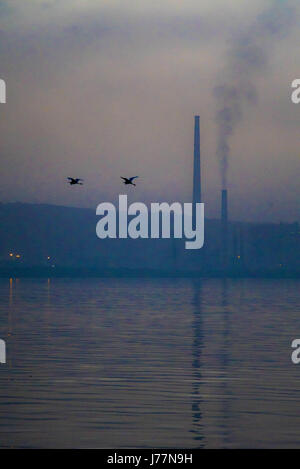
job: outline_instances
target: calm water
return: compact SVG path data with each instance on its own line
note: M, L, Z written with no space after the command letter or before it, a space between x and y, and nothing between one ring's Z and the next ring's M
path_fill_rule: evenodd
M0 447L199 447L203 448L246 447L300 447L300 367L291 362L291 341L300 336L300 280L223 280L159 279L68 279L10 280L1 279L0 284L0 337L7 342L7 364L0 364Z

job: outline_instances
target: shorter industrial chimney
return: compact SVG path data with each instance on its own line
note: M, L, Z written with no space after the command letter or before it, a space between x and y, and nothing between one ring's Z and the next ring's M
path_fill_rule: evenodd
M221 205L221 231L222 247L221 245L222 253L221 257L222 261L222 270L226 270L228 266L228 205L227 190L223 188L222 192Z
M200 116L195 116L194 121L194 158L193 181L193 204L201 203L201 172L200 149Z

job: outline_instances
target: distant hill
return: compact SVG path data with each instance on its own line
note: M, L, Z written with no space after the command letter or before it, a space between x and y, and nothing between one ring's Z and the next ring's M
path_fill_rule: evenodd
M122 240L114 239L100 240L96 235L96 225L99 219L94 210L59 206L14 203L0 205L0 266L47 266L54 265L58 267L135 268L163 268L169 264L172 247L169 240L134 240L128 239Z
M110 275L203 275L216 276L223 275L221 225L218 220L205 220L205 243L202 249L189 251L184 248L184 240L164 239L150 240L113 239L99 240L96 235L96 224L99 219L94 210L61 206L14 203L0 205L0 275ZM298 224L251 224L232 222L229 226L228 249L228 261L225 274L237 276L250 275L298 276L300 272L300 232Z

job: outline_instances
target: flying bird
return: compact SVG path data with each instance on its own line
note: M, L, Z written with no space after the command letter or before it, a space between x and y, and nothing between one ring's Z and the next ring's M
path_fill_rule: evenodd
M127 178L125 177L121 177L121 179L125 180L123 181L125 185L132 185L136 186L137 185L132 182L135 178L138 178L138 176L134 176L134 177Z
M69 180L69 184L72 185L77 185L75 184L82 185L84 184L80 181L83 181L83 179L78 178L74 178L68 177L67 179Z

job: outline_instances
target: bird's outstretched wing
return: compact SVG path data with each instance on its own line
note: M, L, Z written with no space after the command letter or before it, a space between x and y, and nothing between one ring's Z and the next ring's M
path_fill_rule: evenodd
M131 181L135 180L134 179L139 177L140 176L135 176L128 179Z
M125 181L128 180L128 179L124 177L119 177Z
M73 180L73 178L69 177L66 178L71 181Z

